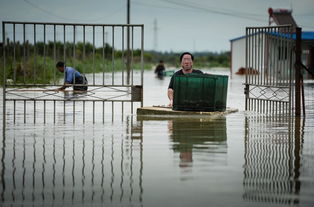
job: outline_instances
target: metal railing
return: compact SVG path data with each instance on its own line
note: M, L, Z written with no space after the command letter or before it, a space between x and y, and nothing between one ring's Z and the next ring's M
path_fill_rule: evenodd
M294 64L295 60L294 47L294 42L292 38L292 34L293 28L290 26L278 26L274 27L250 27L246 28L246 70L245 89L246 99L245 106L246 110L251 110L268 114L291 114L294 109L294 89L293 87L295 82L294 73Z
M65 115L66 111L73 111L72 119L74 123L78 112L81 116L84 123L87 109L91 111L93 123L95 120L95 115L99 109L102 114L102 120L104 121L106 102L112 103L112 112L115 102L120 102L123 108L127 102L132 114L135 102L142 106L143 102L142 91L143 87L144 49L144 25L138 24L87 24L65 23L23 22L7 22L2 22L3 52L3 125L5 129L6 114L12 115L14 124L21 113L23 122L27 121L27 116L32 116L35 124L37 120L36 115L41 112L45 124L48 110L49 108L55 124L57 108L63 108L64 122L66 121ZM68 65L74 67L86 76L88 80L88 89L86 93L76 93L72 90L68 90L64 94L54 90L63 85L63 78L55 68L56 61L63 61ZM86 107L88 102L92 103L92 107ZM71 110L68 102L73 102ZM8 114L7 110L13 110Z

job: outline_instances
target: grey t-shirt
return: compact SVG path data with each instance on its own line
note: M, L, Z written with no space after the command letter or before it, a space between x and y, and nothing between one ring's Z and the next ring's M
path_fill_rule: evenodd
M174 76L179 75L185 75L182 71L182 69L174 73L172 77L171 78L168 88L169 89L173 89ZM203 74L203 72L199 70L195 69L193 69L192 72L193 73Z

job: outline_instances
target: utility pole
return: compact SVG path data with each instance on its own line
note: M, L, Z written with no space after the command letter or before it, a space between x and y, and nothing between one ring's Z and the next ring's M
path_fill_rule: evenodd
M154 37L153 48L156 52L158 48L158 39L157 34L158 36L157 32L158 34L157 19L154 19Z
M130 26L129 28L130 20L130 0L127 0L127 25L128 23L127 30L127 64L126 62L127 70L127 84L131 83L130 82L130 78L131 64L131 59L130 42Z

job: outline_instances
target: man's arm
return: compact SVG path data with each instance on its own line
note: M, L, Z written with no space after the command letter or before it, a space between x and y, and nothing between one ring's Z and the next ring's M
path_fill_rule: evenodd
M57 89L57 91L61 91L66 90L64 89L71 86L72 85L66 82L62 85L64 86L61 86L61 87Z
M170 101L169 105L167 105L172 107L173 103L173 89L169 88L168 89L168 93L167 94Z

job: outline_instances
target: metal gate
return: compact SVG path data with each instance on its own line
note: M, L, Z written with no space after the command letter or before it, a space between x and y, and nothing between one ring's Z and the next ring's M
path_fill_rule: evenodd
M59 120L76 122L76 120L85 123L85 121L94 122L98 120L105 121L105 110L115 112L114 103L118 102L121 107L122 115L128 109L133 114L134 103L143 106L143 71L144 25L118 24L85 24L63 23L19 22L2 22L3 41L3 127L8 119L14 123L19 121L26 122L55 122ZM55 68L56 62L60 60L77 69L88 78L88 91L84 93L76 93L72 90L67 90L64 94L54 90L63 85L63 76ZM87 114L92 117L87 120Z
M250 27L246 28L246 68L245 91L246 98L245 105L245 109L259 112L267 114L284 114L289 115L293 113L294 109L294 85L295 81L294 66L295 61L294 46L294 42L292 38L293 28L290 26L277 26L275 27Z

